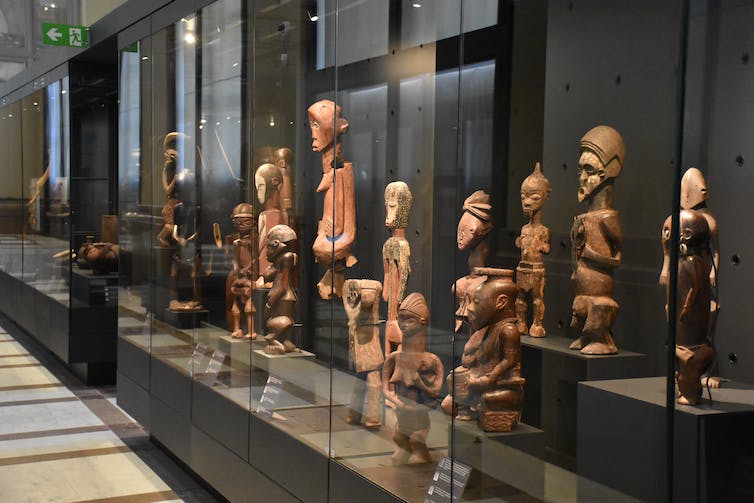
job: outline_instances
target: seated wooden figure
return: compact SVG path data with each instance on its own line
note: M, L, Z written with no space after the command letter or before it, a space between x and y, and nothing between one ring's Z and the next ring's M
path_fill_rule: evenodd
M266 333L265 340L267 344L264 351L269 354L282 354L297 350L296 346L290 339L290 332L294 325L295 307L297 297L292 285L292 276L297 264L297 255L292 251L295 247L297 238L295 232L286 225L277 225L268 232L267 251L267 258L272 264L264 273L264 282L273 282L265 306Z
M411 293L402 302L398 311L398 323L403 335L403 343L402 350L391 353L386 359L382 371L382 380L385 399L394 407L397 419L393 440L398 446L392 457L393 464L418 464L432 461L426 443L430 427L429 409L435 407L443 385L443 364L437 356L426 351L426 333L429 320L429 309L423 296L418 293Z
M254 282L258 273L254 215L252 206L247 203L241 203L234 208L231 217L239 235L233 242L233 268L228 282L233 301L231 308L233 323L232 338L256 339L257 335L254 328L254 316L255 310L252 297ZM241 328L241 321L242 313L246 318L246 335Z
M711 316L712 288L710 274L712 259L710 252L710 228L704 215L697 210L681 210L679 225L680 239L678 260L677 297L676 314L677 318L676 345L676 354L677 368L676 373L678 404L695 405L702 395L701 377L714 360L714 351L712 347ZM663 226L662 236L663 246L667 251L670 246L670 216Z
M351 401L345 421L350 424L363 424L366 429L379 429L382 424L380 418L382 399L381 369L384 359L379 332L379 310L382 287L379 281L366 279L347 279L344 284L343 304L348 318L349 346L349 365L357 374L352 390Z
M483 431L510 431L519 423L524 400L523 386L525 379L521 377L521 357L520 334L517 328L514 307L519 288L513 281L513 270L490 268L477 268L476 274L488 277L472 294L468 310L468 317L473 333L464 348L461 365L446 379L454 393L446 397L442 403L443 410L449 414L455 413L458 420L470 421L476 418Z

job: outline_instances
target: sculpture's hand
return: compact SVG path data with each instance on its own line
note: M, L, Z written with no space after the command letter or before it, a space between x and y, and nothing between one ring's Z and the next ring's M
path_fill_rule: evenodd
M519 235L515 240L515 246L520 249L522 244L521 241L521 236Z
M333 237L333 221L331 217L326 217L323 219L325 230L325 234L330 237Z
M477 378L473 377L469 378L468 384L469 388L485 389L489 387L491 383L490 377L486 375Z
M716 288L717 287L716 278L716 270L713 266L713 268L711 268L710 275L709 277L712 288Z

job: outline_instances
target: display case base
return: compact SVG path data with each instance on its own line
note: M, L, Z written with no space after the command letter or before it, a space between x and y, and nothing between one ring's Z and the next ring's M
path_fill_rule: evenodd
M117 305L118 274L114 273L103 275L95 275L92 270L83 270L73 266L71 273L71 296L85 303L92 305Z
M569 469L575 469L577 416L579 405L577 399L577 382L584 381L638 377L645 375L648 362L646 355L624 350L612 355L584 355L578 351L569 349L572 339L555 335L537 338L525 335L521 337L522 353L522 369L526 378L525 391L526 397L522 419L528 424L545 430L545 443L548 453L548 460Z
M185 311L173 311L169 309L164 309L163 314L162 321L176 328L185 329L197 328L203 323L208 321L209 317L209 310Z
M667 473L667 436L666 377L598 381L579 384L578 456L578 472L581 478L593 480L645 501L667 501L668 480ZM674 448L673 501L752 501L752 460L754 456L754 442L750 428L754 421L754 388L730 382L723 388L712 390L712 401L704 398L695 406L676 405L673 416ZM579 500L590 500L592 496L589 485L579 483Z

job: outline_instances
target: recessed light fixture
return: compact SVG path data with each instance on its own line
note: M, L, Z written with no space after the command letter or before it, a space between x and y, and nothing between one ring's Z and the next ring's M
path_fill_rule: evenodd
M411 5L415 8L420 8L421 6L421 4L419 3L414 3Z
M309 10L307 10L307 14L309 18L310 21L315 22L318 20L318 16L316 10L315 10L313 15Z
M184 37L185 42L189 44L195 44L196 40L196 37L193 32L187 32Z

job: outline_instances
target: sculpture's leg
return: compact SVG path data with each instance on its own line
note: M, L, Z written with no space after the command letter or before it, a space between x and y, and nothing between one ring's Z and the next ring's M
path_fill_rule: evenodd
M382 399L382 390L381 373L379 369L367 373L366 385L367 391L365 411L364 426L368 429L379 429L382 425L380 416Z
M539 274L532 291L533 315L533 322L529 332L532 337L543 337L546 335L546 331L543 325L545 311L544 292L545 281L544 274Z
M178 259L174 254L171 258L170 281L170 309L177 309L179 304L178 295Z
M366 389L366 383L357 374L353 384L350 402L346 417L346 423L351 424L360 424L362 419L362 411Z
M324 275L317 284L318 292L321 298L325 300L331 299L333 294L332 279L332 270L328 267Z
M528 305L526 299L526 292L522 289L520 289L517 296L515 303L515 309L517 321L517 328L520 334L524 334L528 333L527 322L527 313Z
M418 464L427 463L431 461L430 453L426 444L426 440L430 429L422 429L414 432L410 435L409 439L411 451L411 455L408 461L408 464Z
M254 325L254 311L252 303L252 299L251 294L246 300L244 310L247 320L247 329L248 331L245 338L251 340L256 340L257 336Z
M243 333L240 327L241 312L239 308L238 303L239 297L235 297L231 311L233 318L233 327L232 338L242 338Z
M157 235L157 239L160 246L164 248L168 248L170 244L168 238L172 235L172 231L173 225L165 224Z
M610 331L614 320L617 315L618 309L617 303L611 299L603 297L593 298L589 306L587 318L584 326L583 333L592 341L581 349L581 354L616 354L618 350L612 338Z
M398 413L398 420L396 424L394 433L393 440L398 447L394 452L391 459L394 465L405 464L409 459L411 455L411 447L408 434L401 432L400 413Z
M266 353L271 354L284 354L284 353L293 351L297 348L288 340L287 336L291 327L293 326L294 322L292 318L288 316L275 316L267 320L267 326L268 334L264 337L267 344L264 349Z
M589 338L583 334L587 313L588 312L584 296L575 296L572 306L572 318L569 326L581 335L569 345L569 349L580 350L590 342Z
M481 409L479 413L479 425L485 431L491 431L502 432L511 431L519 423L524 400L523 385L511 385L507 387L484 393L481 402Z
M201 267L201 262L200 258L196 255L194 262L192 270L191 275L193 290L193 308L197 310L201 309L201 279L200 275Z
M677 370L676 377L678 388L678 404L691 405L696 404L701 397L702 391L702 385L700 378L702 374L712 361L714 357L713 349L708 345L704 344L693 348L688 348L681 346L676 346Z

